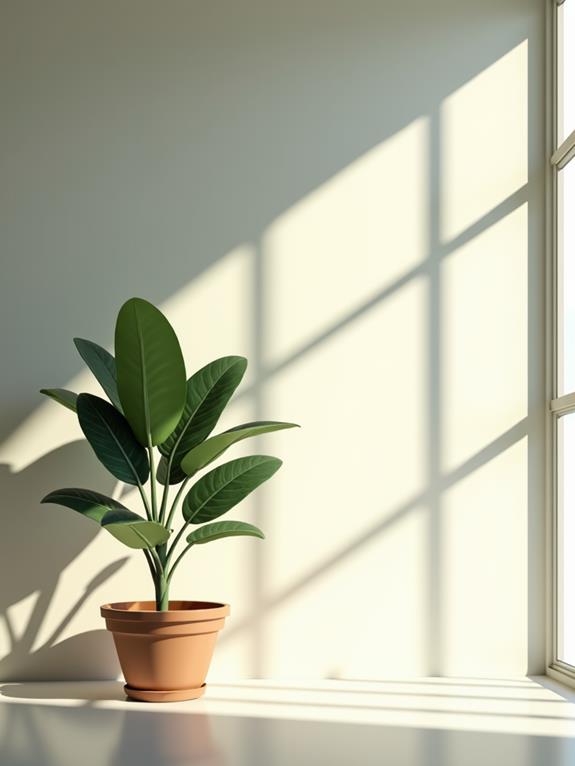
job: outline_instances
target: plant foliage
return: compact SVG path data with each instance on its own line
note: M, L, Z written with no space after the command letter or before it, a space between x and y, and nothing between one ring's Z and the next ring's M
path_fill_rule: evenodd
M240 440L296 426L293 422L266 421L242 424L211 437L214 428L245 373L248 361L240 356L225 356L206 365L186 380L185 366L178 338L165 316L152 303L133 297L122 306L117 319L115 333L115 357L93 341L75 338L76 348L110 401L84 392L79 394L63 389L40 389L43 394L77 414L80 426L99 461L121 482L138 488L145 516L138 515L117 500L89 489L65 488L48 493L41 502L57 504L73 510L95 522L126 546L143 551L154 582L157 610L169 609L169 586L176 567L193 546L232 536L265 537L259 528L241 521L216 521L277 472L282 462L274 457L255 455L231 460L206 472L183 494L192 478ZM172 525L181 500L182 523L175 535ZM171 485L179 485L172 498ZM182 549L175 555L187 532Z

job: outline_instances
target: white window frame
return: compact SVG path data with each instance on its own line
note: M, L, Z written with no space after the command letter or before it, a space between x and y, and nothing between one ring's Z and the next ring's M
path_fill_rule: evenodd
M570 161L575 161L575 130L557 146L559 101L559 48L557 14L558 7L566 0L549 0L547 22L547 92L547 155L550 159L547 171L547 249L549 254L547 268L547 316L548 320L547 343L547 388L549 405L547 419L547 479L549 559L548 572L548 589L547 674L575 687L575 668L558 658L558 623L559 619L558 596L559 585L558 504L558 478L560 470L557 445L558 423L561 416L575 411L575 391L558 397L559 339L559 319L560 293L558 253L559 222L558 207L558 173Z

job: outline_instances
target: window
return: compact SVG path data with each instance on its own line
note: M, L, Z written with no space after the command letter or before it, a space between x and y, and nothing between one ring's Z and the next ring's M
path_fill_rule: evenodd
M553 499L553 633L551 667L575 677L575 0L556 0L553 5L553 78L552 89L553 113L552 117L553 153L551 159L551 211L553 266L553 374L551 412Z

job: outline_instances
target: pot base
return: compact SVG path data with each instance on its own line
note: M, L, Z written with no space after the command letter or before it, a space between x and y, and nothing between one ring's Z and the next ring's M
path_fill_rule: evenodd
M126 684L124 688L126 695L131 699L146 702L171 702L191 700L196 699L203 696L206 685L205 683L201 686L196 688L180 690L164 690L160 691L156 690L145 690L133 688Z

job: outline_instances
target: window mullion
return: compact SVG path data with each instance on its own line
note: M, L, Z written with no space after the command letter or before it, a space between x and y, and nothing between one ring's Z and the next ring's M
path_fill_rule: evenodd
M558 415L563 415L573 411L575 411L575 392L573 393L566 394L554 399L550 403L550 409L553 414Z
M575 155L575 129L561 144L552 155L551 159L551 163L559 170L563 169Z

